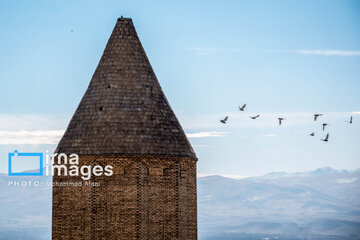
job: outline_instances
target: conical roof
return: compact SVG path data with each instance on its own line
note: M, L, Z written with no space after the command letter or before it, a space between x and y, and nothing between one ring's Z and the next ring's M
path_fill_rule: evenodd
M139 39L131 19L127 18L119 18L107 44L103 54L87 89L63 136L58 145L56 152L61 153L75 153L83 155L100 154L143 154L196 157L194 152L187 138L167 100L162 90Z

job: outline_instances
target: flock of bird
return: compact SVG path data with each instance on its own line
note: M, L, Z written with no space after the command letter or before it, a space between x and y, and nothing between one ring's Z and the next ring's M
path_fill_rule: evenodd
M317 113L315 114L314 115L314 121L317 121L318 118L322 116L323 116L323 114ZM227 115L225 118L220 120L221 123L225 125L229 118ZM280 117L278 118L279 124L280 127L282 125L282 121L286 120L286 118ZM327 133L326 137L323 139L319 139L325 142L328 142L329 140L329 133ZM243 106L239 107L239 111L245 111L246 105L245 103ZM254 120L260 117L259 113L258 115L252 116L249 117ZM322 127L323 131L325 131L325 127L329 125L330 124L324 123L323 122ZM353 117L351 116L349 121L345 121L347 122L352 125ZM310 133L312 134L308 134L311 136L315 136L315 132Z

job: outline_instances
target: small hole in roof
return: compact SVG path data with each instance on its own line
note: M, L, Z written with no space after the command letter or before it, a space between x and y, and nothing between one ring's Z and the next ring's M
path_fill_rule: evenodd
M101 113L103 111L103 107L100 107L99 110Z

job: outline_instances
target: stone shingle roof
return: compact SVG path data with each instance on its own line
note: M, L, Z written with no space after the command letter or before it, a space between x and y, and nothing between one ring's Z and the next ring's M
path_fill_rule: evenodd
M119 18L107 44L103 54L87 89L63 136L58 145L56 152L84 154L143 154L196 157L194 152L187 138L167 100L161 88L135 30L132 20L128 18Z

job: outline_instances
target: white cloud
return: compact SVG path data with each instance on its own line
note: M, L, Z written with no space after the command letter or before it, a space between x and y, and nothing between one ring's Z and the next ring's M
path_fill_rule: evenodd
M184 128L194 132L187 133L188 138L198 138L221 137L226 136L232 127L241 128L257 128L278 127L277 117L284 116L288 119L284 122L287 126L294 125L313 124L313 113L299 112L260 113L260 118L253 120L248 117L257 114L251 112L241 113L237 111L222 114L187 116L180 116L181 122ZM65 117L59 117L51 115L0 115L0 145L9 144L54 144L58 142L64 131L58 129L65 129L69 120ZM350 112L323 112L325 118L343 117L347 119L350 115L360 115L360 111L354 111ZM263 134L265 135L243 136L241 137L275 137L275 134ZM218 121L226 115L230 116L227 124L222 124ZM197 146L200 147L207 147L205 146Z
M16 131L8 131L0 130L0 145L10 145L35 144L33 145L40 144L57 144L61 138L64 133L64 130L40 130L30 131L26 130Z
M246 51L248 53L257 53L261 52L264 53L279 53L288 52L290 51L278 50L243 50L238 48L216 47L187 47L186 50L191 51L197 54L198 55L207 55L220 52L242 52ZM296 53L300 54L309 55L335 56L360 56L360 51L335 50L333 49L317 49L313 50L296 50Z
M2 114L0 117L0 130L10 131L29 130L48 130L61 129L65 129L69 120L66 117L62 116L61 117L52 115L46 115L24 114L11 115L9 114Z
M10 144L14 145L27 144L56 144L60 139L64 132L64 130L58 130L61 129L65 129L68 121L67 117L61 116L61 117L53 115L20 114L14 115L6 114L2 114L0 117L0 145L6 145Z
M210 132L204 132L190 133L186 133L187 137L190 138L198 138L215 137L222 137L226 135L228 133L226 132L222 132L212 131Z
M296 52L300 54L313 55L331 56L360 56L360 51L354 51L336 50L300 50Z
M328 117L343 117L347 118L351 116L352 115L360 115L360 112L356 111L352 112L329 112L325 113L324 115L324 117L326 113L326 116Z
M228 52L235 53L239 52L254 53L292 53L295 51L281 50L275 50L253 49L252 50L246 49L248 50L236 48L218 47L187 47L186 50L196 53L196 54L201 56L205 56L216 53L223 52ZM333 56L360 56L360 51L335 50L333 49L317 49L313 50L296 50L295 52L299 54L310 55Z
M67 117L61 116L50 115L22 114L12 114L14 115L6 114L2 114L0 117L0 145L6 145L10 144L14 145L27 144L56 144L60 139L64 132L64 130L58 130L61 129L65 129L68 121Z

